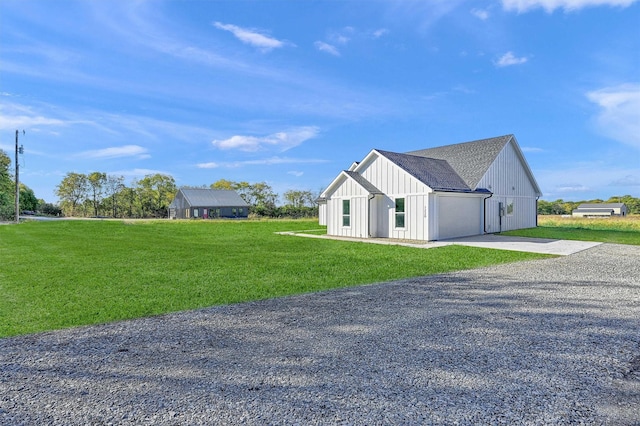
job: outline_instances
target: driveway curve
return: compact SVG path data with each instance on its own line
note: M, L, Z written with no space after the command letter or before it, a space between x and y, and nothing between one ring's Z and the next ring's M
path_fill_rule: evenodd
M39 424L343 424L347 425L404 424L536 424L640 425L640 247L603 244L569 256L248 303L0 340L0 424L22 425Z

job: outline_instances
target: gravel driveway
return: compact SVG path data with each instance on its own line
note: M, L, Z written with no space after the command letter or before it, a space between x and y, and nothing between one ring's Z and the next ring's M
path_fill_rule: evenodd
M0 424L52 424L368 424L585 424L640 425L640 247L604 244L570 256L223 307L0 340Z

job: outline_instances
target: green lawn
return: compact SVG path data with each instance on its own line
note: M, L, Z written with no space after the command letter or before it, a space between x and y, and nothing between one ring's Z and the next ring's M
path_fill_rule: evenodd
M152 222L84 221L29 222L18 225L0 225L0 337L152 315L220 304L225 304L383 281L544 257L543 255L456 246L451 246L426 250L396 246L377 245L279 235L273 232L289 230L306 230L318 228L316 221L158 221Z
M530 237L575 240L640 245L640 218L636 216L621 218L593 219L583 218L564 218L556 216L539 216L539 227L506 232L502 235L510 235Z

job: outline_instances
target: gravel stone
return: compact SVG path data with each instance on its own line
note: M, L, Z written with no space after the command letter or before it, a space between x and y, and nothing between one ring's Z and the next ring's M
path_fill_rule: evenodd
M174 425L235 424L258 425L280 424L301 425L326 424L351 425L414 424L451 425L640 425L640 246L604 244L570 256L490 267L467 271L212 308L94 326L0 339L0 425Z

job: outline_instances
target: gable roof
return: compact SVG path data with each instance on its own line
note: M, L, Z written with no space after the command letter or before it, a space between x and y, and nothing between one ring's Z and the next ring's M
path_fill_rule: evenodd
M407 154L411 155L436 159L445 160L466 184L470 188L475 189L479 182L493 163L498 155L509 141L513 138L513 135L506 135L497 137L450 145L408 152Z
M329 185L320 195L318 199L319 203L320 202L326 201L326 196L331 193L338 185L346 179L351 179L364 189L370 194L384 194L361 175L359 173L349 170L343 170Z
M182 192L183 196L190 206L201 207L248 207L248 204L238 195L236 191L230 190L198 189L180 189L179 192Z
M578 209L582 210L585 209L608 209L621 208L626 205L623 203L583 203L578 206Z
M379 190L371 183L358 173L353 171L343 171L343 173L347 175L351 178L361 186L368 192L371 194L381 194L383 193Z
M615 211L614 210L613 208L580 208L573 210L572 213L604 213L611 214Z
M446 160L413 155L407 154L403 154L380 150L374 150L391 161L399 167L435 191L462 192L474 192L457 173Z

